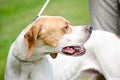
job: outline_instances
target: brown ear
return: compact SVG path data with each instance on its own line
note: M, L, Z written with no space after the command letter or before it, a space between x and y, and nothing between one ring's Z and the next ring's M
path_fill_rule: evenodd
M24 36L26 47L27 45L28 52L26 56L27 59L29 59L32 55L34 51L36 46L36 42L37 36L39 31L37 30L36 32L35 26L32 26L28 31L27 33L26 31L26 34Z

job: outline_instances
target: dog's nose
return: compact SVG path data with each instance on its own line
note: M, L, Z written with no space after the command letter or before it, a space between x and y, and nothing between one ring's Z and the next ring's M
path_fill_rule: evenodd
M87 31L92 32L92 26L86 26L85 29Z

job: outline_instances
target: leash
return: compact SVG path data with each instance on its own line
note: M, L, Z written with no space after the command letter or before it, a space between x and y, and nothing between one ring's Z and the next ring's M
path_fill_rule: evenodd
M50 0L46 0L45 4L43 6L34 20L35 20L39 17L40 17L43 12L48 4Z

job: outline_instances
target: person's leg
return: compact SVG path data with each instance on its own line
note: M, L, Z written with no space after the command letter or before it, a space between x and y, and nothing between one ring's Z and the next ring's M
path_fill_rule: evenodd
M120 17L119 17L119 32L120 32ZM119 0L119 14L120 14L120 0ZM120 34L118 34L118 36L120 40ZM120 16L120 15L119 16Z
M119 0L89 0L90 9L91 19L92 21L93 29L98 29L108 31L114 33L119 36L120 36L120 30L119 23L120 15L120 11Z

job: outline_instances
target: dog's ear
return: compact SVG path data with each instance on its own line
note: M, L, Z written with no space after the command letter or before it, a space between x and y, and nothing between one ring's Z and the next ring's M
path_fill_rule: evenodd
M29 59L32 55L34 51L35 50L37 37L40 30L41 29L36 29L36 26L31 25L33 26L25 33L24 37L26 46L27 46L28 52L26 56L27 59Z

